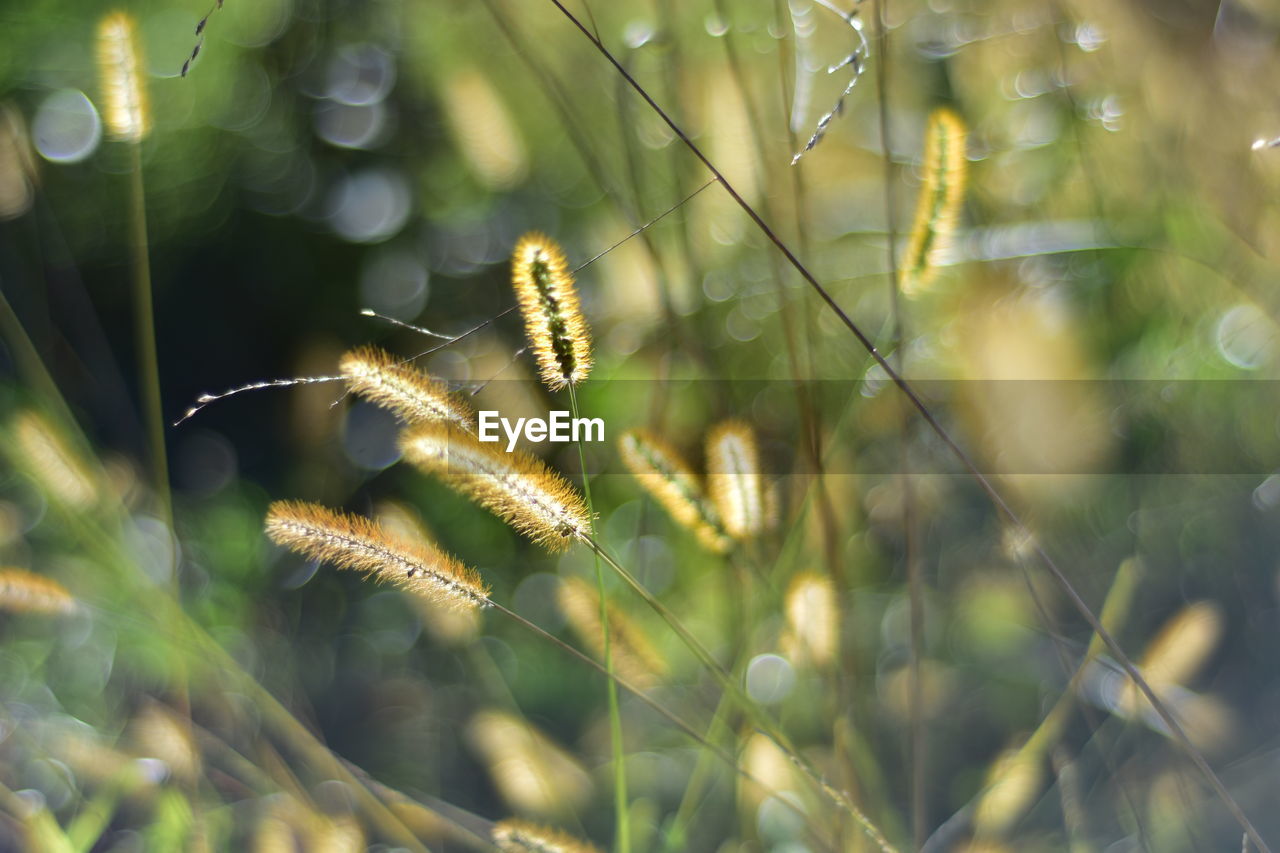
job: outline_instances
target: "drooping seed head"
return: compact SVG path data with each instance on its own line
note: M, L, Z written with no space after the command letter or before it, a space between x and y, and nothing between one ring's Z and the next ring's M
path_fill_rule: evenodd
M88 462L77 453L47 419L31 410L16 416L11 427L12 443L11 454L16 467L25 472L47 498L69 510L80 511L87 510L99 502L102 494L100 471L95 471Z
M133 16L118 10L100 19L97 35L97 55L100 81L105 99L103 118L109 135L118 140L136 143L142 141L151 131L151 116L144 76L144 69Z
M761 474L758 448L753 430L741 421L732 420L721 423L712 429L707 437L706 456L709 490L718 513L728 534L736 539L743 540L758 537L770 524L764 479Z
M941 257L954 233L964 195L967 173L966 141L967 131L963 121L953 110L938 108L930 116L926 131L922 186L901 272L901 289L905 295L912 296L926 289L933 282Z
M536 458L521 452L506 453L493 444L481 443L473 436L450 425L437 423L411 428L402 434L400 446L406 460L424 472L438 476L446 483L496 514L520 532L553 551L565 550L575 539L585 539L590 532L589 513L581 497L570 484Z
M353 392L394 413L405 423L411 424L441 421L452 423L469 432L474 431L475 415L469 404L460 397L449 392L447 385L376 347L364 346L346 353L341 360L339 369Z
M600 853L599 848L589 843L572 837L562 831L542 826L518 819L506 819L495 824L491 831L492 841L505 853Z
M78 608L77 602L66 588L52 579L17 568L0 568L0 609L13 612L23 612L53 614L74 613Z
M716 553L726 553L732 546L732 540L725 534L719 517L706 495L701 481L675 449L645 429L635 429L624 434L620 440L620 452L624 463L643 487L672 517L677 523L693 532L704 547Z
M622 610L609 604L608 609L608 624L611 658L616 672L633 685L642 688L650 687L667 672L666 664L641 627ZM571 577L562 580L557 590L557 603L572 630L603 659L604 655L604 631L600 616L600 600L596 587L581 578Z
M559 246L549 238L533 231L523 236L517 244L512 257L512 282L542 381L553 390L580 383L586 378L592 365L589 329L581 311L575 282Z
M312 558L330 562L341 568L359 571L440 603L464 609L488 606L489 589L483 583L478 573L433 546L401 539L387 532L381 525L361 517L340 513L315 504L292 501L279 501L270 505L265 529L272 541Z
M466 728L466 741L486 767L499 793L513 810L546 818L555 818L571 814L589 799L593 786L590 776L574 756L526 720L503 711L483 710L473 715Z

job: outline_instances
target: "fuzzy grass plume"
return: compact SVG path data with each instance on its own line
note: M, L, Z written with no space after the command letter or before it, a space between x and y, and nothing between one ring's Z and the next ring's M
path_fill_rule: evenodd
M753 430L742 421L730 420L717 425L708 434L706 452L709 490L715 507L729 535L738 540L747 540L757 537L770 526L768 491L761 474L759 451Z
M963 121L952 109L940 108L932 112L927 124L923 166L923 182L901 272L901 289L906 296L914 296L929 287L935 277L940 254L953 236L963 198L967 176L966 140L967 130Z
M575 539L586 539L590 534L589 513L582 498L570 484L535 457L519 452L505 453L495 445L482 443L469 434L447 424L429 424L410 429L402 435L400 445L406 460L424 472L438 476L446 483L496 514L520 532L553 551L565 550Z
M491 831L492 841L505 853L600 853L599 849L593 845L575 838L561 831L517 819L506 819L495 824Z
M540 233L532 232L519 239L512 256L512 279L518 302L542 381L554 391L586 380L592 364L589 330L581 311L575 283L559 245Z
M446 384L407 364L377 347L365 346L346 352L340 362L340 371L353 392L378 405L391 411L404 422L410 424L442 421L454 424L469 432L474 431L475 414L466 402L456 395L450 393Z
M787 626L783 647L789 658L798 663L807 663L820 668L830 665L839 653L839 627L840 613L836 587L829 576L811 572L802 572L793 579L786 592L785 607Z
M619 444L622 460L641 485L667 512L680 525L693 532L703 546L716 553L726 553L732 546L732 541L724 531L719 517L707 497L700 479L675 449L645 429L635 429L623 434Z
M42 492L52 501L70 510L80 511L88 509L97 504L101 496L100 484L95 473L81 456L73 450L47 419L34 412L28 411L15 416L11 429L13 443L11 451L15 465L25 472Z
M97 33L97 56L100 80L105 99L103 118L109 135L118 140L135 143L141 142L150 132L153 123L144 78L143 64L133 17L121 10L107 14L100 20Z
M78 608L76 601L66 588L51 579L17 568L2 568L0 572L0 610L52 614L74 613Z
M593 787L590 775L572 755L524 719L503 711L483 710L473 715L466 728L466 740L486 766L500 796L515 810L551 819L570 815L589 801Z
M639 688L651 686L667 672L666 663L640 627L621 610L611 605L608 610L610 649L615 673ZM580 638L594 649L599 657L604 657L604 633L601 619L599 594L593 585L579 578L562 579L557 591L557 602L569 625Z
M292 501L279 501L270 505L265 529L272 541L312 558L330 562L340 567L362 572L439 603L463 609L487 606L489 590L477 572L430 545L402 540L389 533L380 525L365 518L339 513L315 504Z

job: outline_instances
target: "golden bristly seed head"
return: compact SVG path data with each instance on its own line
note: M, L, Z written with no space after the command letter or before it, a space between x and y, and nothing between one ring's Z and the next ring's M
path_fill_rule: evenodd
M469 432L474 430L474 412L464 400L449 392L447 385L376 347L366 346L347 352L340 361L340 370L352 392L396 414L403 422L411 424L441 421L452 423Z
M498 710L484 710L473 715L466 728L466 741L486 767L498 792L513 810L546 818L555 818L572 814L589 800L593 787L591 777L578 760L523 718Z
M827 667L835 658L839 649L839 616L836 589L831 577L813 572L802 572L793 579L787 591L785 609L787 620L784 650L791 659L798 663L809 663L816 667Z
M709 490L715 507L727 532L736 539L744 540L758 537L769 525L765 485L760 470L760 459L754 431L742 421L731 420L723 422L712 429L708 435L706 451Z
M559 246L549 238L534 231L523 236L517 244L512 257L512 279L518 302L542 381L554 391L569 385L576 385L585 380L592 365L589 329L581 312L576 285Z
M438 603L464 609L488 606L488 590L477 572L436 548L425 543L412 542L395 537L378 524L362 517L340 513L315 504L292 501L279 501L270 505L265 529L272 541L311 558L333 563L339 567L362 572Z
M492 841L505 853L600 853L599 849L590 843L579 840L561 831L517 819L507 819L494 824L491 833Z
M2 568L0 572L0 609L15 612L58 614L74 613L78 608L77 603L68 590L56 581L18 568Z
M634 429L624 434L620 440L620 452L624 463L645 490L667 511L678 524L694 532L700 543L715 553L726 553L732 546L732 541L725 533L714 507L709 503L700 480L681 456L668 444L645 429Z
M610 643L610 653L616 673L634 686L644 688L651 686L667 672L666 664L642 629L622 610L609 604L608 609L608 623ZM557 591L557 603L568 624L578 636L594 650L599 658L604 659L604 631L600 616L600 601L597 588L582 578L570 577L562 580Z
M134 20L128 13L117 11L104 16L99 23L97 37L97 53L100 81L105 98L104 121L110 137L120 140L137 143L142 141L151 131L151 116L144 76L144 68Z
M521 452L505 453L494 444L481 443L473 436L447 424L427 424L407 430L401 437L400 446L406 460L420 470L438 477L453 488L490 510L520 532L553 551L565 550L576 539L585 540L589 533L589 513L582 498L569 483L536 458Z
M927 288L935 276L940 257L953 236L964 196L968 164L966 153L967 130L962 119L952 110L940 107L931 113L926 130L922 186L902 268L901 287L904 294L911 296Z
M41 491L52 501L70 510L87 510L100 500L101 488L93 470L68 444L47 419L32 411L20 413L15 419L12 428L14 459L16 465L27 473Z

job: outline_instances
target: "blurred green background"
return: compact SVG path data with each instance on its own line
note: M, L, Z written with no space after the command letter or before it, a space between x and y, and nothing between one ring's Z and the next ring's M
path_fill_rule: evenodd
M700 190L710 175L550 2L228 0L222 8L149 1L121 5L137 19L155 128L141 146L163 413L173 423L201 394L274 378L332 376L345 349L370 341L407 357L441 342L360 313L363 308L455 336L511 307L508 256L520 234L536 228L561 241L574 267L617 245L577 274L598 364L580 396L586 413L606 419L608 442L587 448L601 539L732 668L765 667L783 686L759 695L809 759L905 849L1116 850L1239 849L1241 828L1104 660L1083 664L1091 633L1022 542L919 418L909 419L885 375L718 185ZM1264 838L1280 840L1273 800L1280 697L1277 555L1280 544L1280 141L1280 6L1266 0L886 2L855 7L872 47L866 70L820 144L790 165L850 72L825 73L857 45L848 22L807 0L581 1L570 5L902 370L1026 520L1095 613L1112 601L1116 639L1145 667ZM218 402L165 433L173 496L171 532L149 481L130 292L129 145L107 138L94 45L101 5L40 0L0 9L0 286L6 302L0 358L0 563L60 581L80 604L73 614L0 613L0 841L6 849L393 849L409 836L433 850L488 849L486 821L521 813L607 846L614 824L603 679L493 614L460 626L387 590L270 547L260 532L268 501L300 498L420 527L492 583L496 600L569 640L557 579L593 575L588 551L550 556L443 486L396 464L394 420L331 383L255 391ZM760 795L634 699L623 698L635 850L784 851L873 848L731 714L709 735L800 806L804 819ZM627 427L649 426L701 467L705 430L729 416L751 423L780 496L780 525L726 560L704 552L625 475L614 442ZM890 247L900 256L919 191L925 120L946 105L967 122L968 187L958 228L930 291L900 304L904 343L895 347ZM513 313L417 362L490 408L521 417L568 405L538 385ZM651 693L703 731L717 707L717 686L639 601L610 580L616 602L650 635L670 669ZM787 586L805 570L831 578L838 602L839 661L814 667L787 651ZM565 751L531 803L492 757L532 748L483 714L497 707L517 714ZM1023 743L1064 695L1068 705L1032 775L974 824L1002 753ZM921 569L923 764L911 770L908 559ZM532 447L576 482L575 447ZM904 519L903 471L914 483Z

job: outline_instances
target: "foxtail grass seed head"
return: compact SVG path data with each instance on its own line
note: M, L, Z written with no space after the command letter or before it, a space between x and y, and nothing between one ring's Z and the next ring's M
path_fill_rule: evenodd
M149 102L144 76L144 66L133 17L126 12L118 11L107 15L99 21L97 40L97 54L100 82L105 97L104 120L109 135L117 140L139 143L149 134L152 124Z
M554 391L569 385L576 385L585 380L592 365L589 329L581 311L575 282L559 246L549 238L534 231L521 238L514 251L512 261L512 279L518 302L542 381Z
M0 572L0 611L54 614L74 613L78 608L77 602L66 588L51 579L17 568L2 568Z
M719 517L706 495L701 481L681 456L669 445L646 430L636 429L623 434L619 444L622 460L641 485L667 512L680 525L693 532L703 546L715 553L726 553L732 546L732 541L724 531Z
M500 795L513 810L552 819L571 814L588 802L593 788L590 775L575 758L524 719L502 711L486 710L474 714L466 729L467 742L485 765Z
M425 473L436 475L447 484L496 514L517 530L552 551L565 550L576 539L585 539L589 533L589 513L582 498L569 483L536 458L521 452L505 453L494 445L481 443L473 436L447 424L428 424L407 430L401 437L400 446L406 460Z
M783 643L784 651L791 660L798 663L807 663L820 668L830 665L837 655L839 648L839 611L835 585L829 576L805 571L795 577L787 590L785 608L787 620L787 630Z
M707 438L706 457L709 490L716 510L730 536L740 541L757 537L771 525L766 502L766 487L760 471L760 461L757 443L753 430L741 421L732 420L721 423L712 429Z
M318 505L303 502L279 501L270 506L266 522L266 532L273 541L303 555L367 574L439 603L463 609L488 606L489 591L477 572L430 545L400 539L387 532L382 526L365 518L339 513Z
M130 739L138 756L163 760L171 777L186 785L193 785L201 774L202 757L189 723L167 708L156 702L147 702L130 723Z
M615 670L623 679L640 688L650 687L667 672L666 664L641 627L622 610L609 604L608 609L610 652ZM604 632L600 617L600 602L597 590L594 585L580 578L570 577L561 581L557 591L557 602L569 625L578 636L594 650L599 658L604 658Z
M953 110L938 108L930 116L926 130L922 185L901 271L901 291L908 296L914 296L927 288L936 276L937 267L954 233L964 195L967 176L966 140L968 132L963 121Z
M475 414L469 405L458 396L450 393L446 384L405 363L379 348L366 346L348 352L341 358L340 371L353 392L376 404L393 412L404 422L410 424L440 421L452 423L469 432L474 432Z
M1013 827L1032 805L1041 792L1044 782L1044 757L1037 752L1023 749L1012 749L1001 755L989 769L986 788L977 801L973 815L973 830L978 838L999 837Z
M24 471L50 500L70 510L84 511L99 502L102 488L93 471L44 417L29 411L20 414L14 419L12 430L14 462L19 469Z
M495 824L491 831L491 839L503 853L600 853L599 849L590 843L579 840L561 831L517 819L506 819Z

